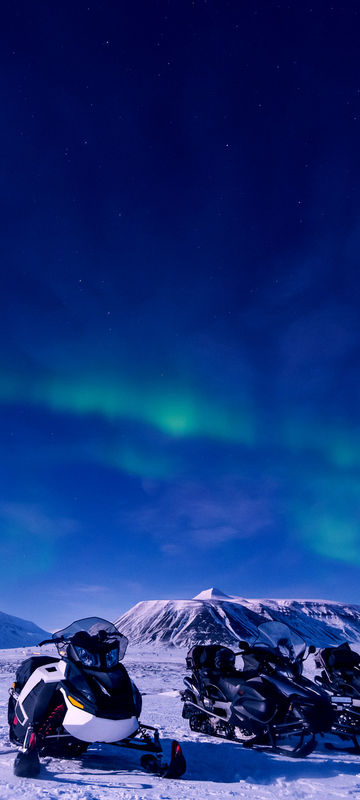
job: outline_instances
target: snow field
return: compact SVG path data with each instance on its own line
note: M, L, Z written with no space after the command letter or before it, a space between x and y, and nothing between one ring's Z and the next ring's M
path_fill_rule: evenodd
M185 672L185 651L130 648L124 663L143 694L143 722L159 726L166 760L169 756L171 739L176 738L181 742L188 765L187 773L182 780L168 781L143 773L139 767L139 755L107 745L95 745L79 760L42 759L40 778L31 780L19 779L13 775L12 767L16 751L9 743L7 721L8 689L12 682L16 667L33 649L0 650L0 800L229 800L237 797L243 800L337 800L360 796L360 757L334 752L327 752L323 743L308 759L294 760L261 752L247 750L238 745L190 732L187 720L182 719L179 692Z

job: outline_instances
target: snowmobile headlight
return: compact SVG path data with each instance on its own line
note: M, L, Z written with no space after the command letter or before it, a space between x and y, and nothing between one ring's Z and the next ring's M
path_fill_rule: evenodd
M85 666L91 667L96 666L97 662L96 655L92 653L84 648L75 645L74 648L81 663Z
M287 659L291 660L291 657L290 652L288 646L281 644L278 648L280 655L286 658Z
M74 706L78 708L84 709L84 705L74 698L72 696L68 695L68 699L70 703Z
M119 649L117 643L115 646L106 652L106 667L109 668L113 667L114 665L119 663Z

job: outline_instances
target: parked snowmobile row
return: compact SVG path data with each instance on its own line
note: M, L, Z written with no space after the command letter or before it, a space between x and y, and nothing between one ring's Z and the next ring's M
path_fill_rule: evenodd
M317 651L314 646L307 647L298 634L281 622L267 622L260 625L254 643L241 642L237 653L222 645L195 645L188 652L186 663L192 675L184 678L185 690L181 693L184 718L188 719L191 730L241 743L245 747L256 747L295 757L305 757L316 747L316 735L331 733L352 743L352 752L360 753L360 656L345 643L339 646L319 649L314 662L320 671L314 682L303 676L303 664L309 654ZM95 616L77 621L39 644L55 644L59 655L32 655L19 666L10 694L8 716L10 741L20 748L14 763L14 774L23 777L36 776L40 770L39 756L51 755L61 757L81 756L92 742L106 742L140 751L142 768L168 778L179 778L187 767L179 743L173 740L170 764L162 764L162 748L157 730L140 722L142 702L140 693L121 662L125 654L128 641L113 624ZM242 670L235 668L236 655L242 656Z
M188 719L192 730L242 743L246 747L258 747L295 757L304 757L316 747L316 734L333 734L353 742L352 752L360 753L360 656L352 651L348 644L319 650L315 663L323 671L312 681L303 676L303 664L309 654L317 651L313 645L307 648L301 637L281 622L267 622L259 626L257 636L252 644L239 642L240 650L237 654L229 648L217 645L197 645L191 648L187 657L187 667L192 674L184 679L185 689L182 693L183 717ZM235 669L236 655L242 656L243 670Z

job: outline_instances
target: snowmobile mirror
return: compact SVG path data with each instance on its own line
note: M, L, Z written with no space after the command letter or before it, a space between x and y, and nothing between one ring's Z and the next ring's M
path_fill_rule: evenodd
M309 645L307 653L304 652L302 659L301 659L303 662L308 659L309 655L315 653L316 651L316 647L313 645Z

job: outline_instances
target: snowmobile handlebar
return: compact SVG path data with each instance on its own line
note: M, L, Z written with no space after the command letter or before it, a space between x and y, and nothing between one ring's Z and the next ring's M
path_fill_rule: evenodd
M62 642L64 640L61 638L51 638L49 639L42 640L38 645L40 648L41 646L49 643L54 644Z

